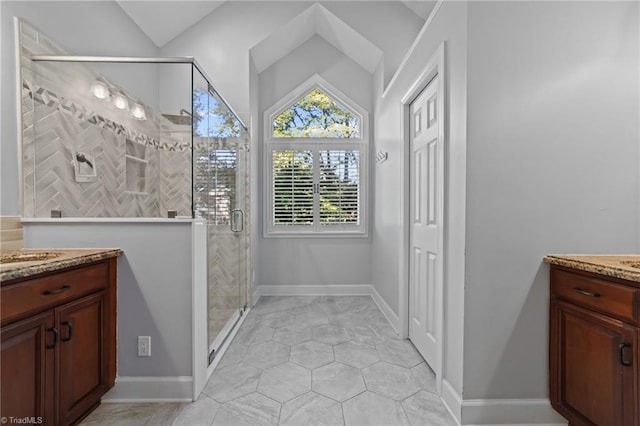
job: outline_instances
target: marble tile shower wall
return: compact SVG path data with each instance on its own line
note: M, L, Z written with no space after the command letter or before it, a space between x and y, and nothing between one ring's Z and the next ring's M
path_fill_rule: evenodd
M178 215L191 217L191 127L173 125L148 105L144 104L147 120L137 120L90 95L89 88L96 79L109 80L88 64L55 62L34 62L30 60L32 54L66 55L64 51L28 24L20 22L23 139L22 144L24 217L49 217L52 210L61 210L63 217L166 217L168 210L176 210ZM75 163L78 153L88 159L91 165ZM88 175L78 177L79 166L84 167Z

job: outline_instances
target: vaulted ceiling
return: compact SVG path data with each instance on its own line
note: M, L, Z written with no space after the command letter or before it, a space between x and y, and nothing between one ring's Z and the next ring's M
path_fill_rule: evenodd
M352 59L368 72L373 73L379 62L382 58L383 52L366 38L360 34L334 14L317 2L286 24L275 31L251 49L251 53L258 72L261 72L317 34L344 54ZM295 33L295 37L290 36Z
M116 0L121 7L158 47L158 54L166 56L195 56L202 67L213 79L212 83L221 89L238 112L249 114L249 77L251 66L255 66L260 75L308 43L320 39L358 65L384 88L390 82L438 0L231 0L223 1L201 0Z
M150 39L160 48L202 19L224 3L235 0L217 1L212 0L186 1L176 1L154 0L149 1L129 0L115 0L119 5ZM411 0L398 1L425 21L434 6L435 1ZM355 0L330 0L334 2L346 2ZM298 0L313 3L317 3L313 0Z
M226 1L143 1L115 0L119 5L148 37L160 48L224 3Z

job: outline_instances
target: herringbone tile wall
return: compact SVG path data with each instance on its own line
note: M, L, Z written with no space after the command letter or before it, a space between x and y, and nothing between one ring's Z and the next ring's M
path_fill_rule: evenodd
M25 217L49 217L52 210L61 210L64 217L166 217L168 210L176 210L178 215L191 217L191 126L178 126L169 122L145 103L147 120L138 121L92 97L85 89L98 78L108 81L106 77L85 64L54 62L33 62L30 58L32 54L66 55L65 52L32 27L21 21L20 28L22 87L24 211ZM90 158L96 176L81 182L75 177L75 159L78 152ZM127 159L126 141L146 146L144 158ZM127 182L127 161L137 166L129 168L129 186Z
M233 315L240 307L240 285L243 272L244 260L240 247L241 239L227 228L229 226L209 224L208 229L208 279L209 339L211 343Z

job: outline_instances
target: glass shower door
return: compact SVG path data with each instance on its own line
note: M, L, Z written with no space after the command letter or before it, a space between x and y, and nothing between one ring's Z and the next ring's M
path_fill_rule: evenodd
M247 132L226 107L206 80L194 73L193 123L194 127L194 210L196 217L205 218L207 223L207 285L209 364L213 361L215 354L237 322L247 302L248 232L247 222L248 178Z
M216 207L216 214L208 223L208 278L209 334L210 352L218 349L239 317L241 310L245 308L246 300L245 296L247 277L247 241L245 204L247 183L246 176L246 149L237 138L223 140L217 139L211 140L212 178L212 188L210 195L212 202Z

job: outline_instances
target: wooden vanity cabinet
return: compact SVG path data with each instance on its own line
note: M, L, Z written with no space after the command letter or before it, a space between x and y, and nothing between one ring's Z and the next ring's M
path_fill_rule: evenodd
M639 403L640 378L639 357L640 320L639 313L640 289L636 283L555 265L551 265L550 340L550 397L552 406L569 421L569 425L640 426Z
M46 347L53 345L53 339L48 330L52 330L54 323L54 316L52 312L45 312L3 327L0 331L1 401L0 409L2 416L7 418L11 416L19 418L30 417L42 418L45 425L54 424L55 415L54 398L50 397L54 392L54 350Z
M5 417L41 417L45 425L65 425L77 423L99 404L101 397L114 385L116 369L116 259L112 258L51 274L2 284L0 299L2 310L0 358L1 366L1 415Z
M103 365L102 360L108 358L107 347L104 337L107 319L105 309L107 305L106 293L103 291L64 305L56 313L56 322L60 327L59 365L60 379L58 384L59 394L59 414L60 424L69 424L93 407L113 384L108 378L107 365Z

